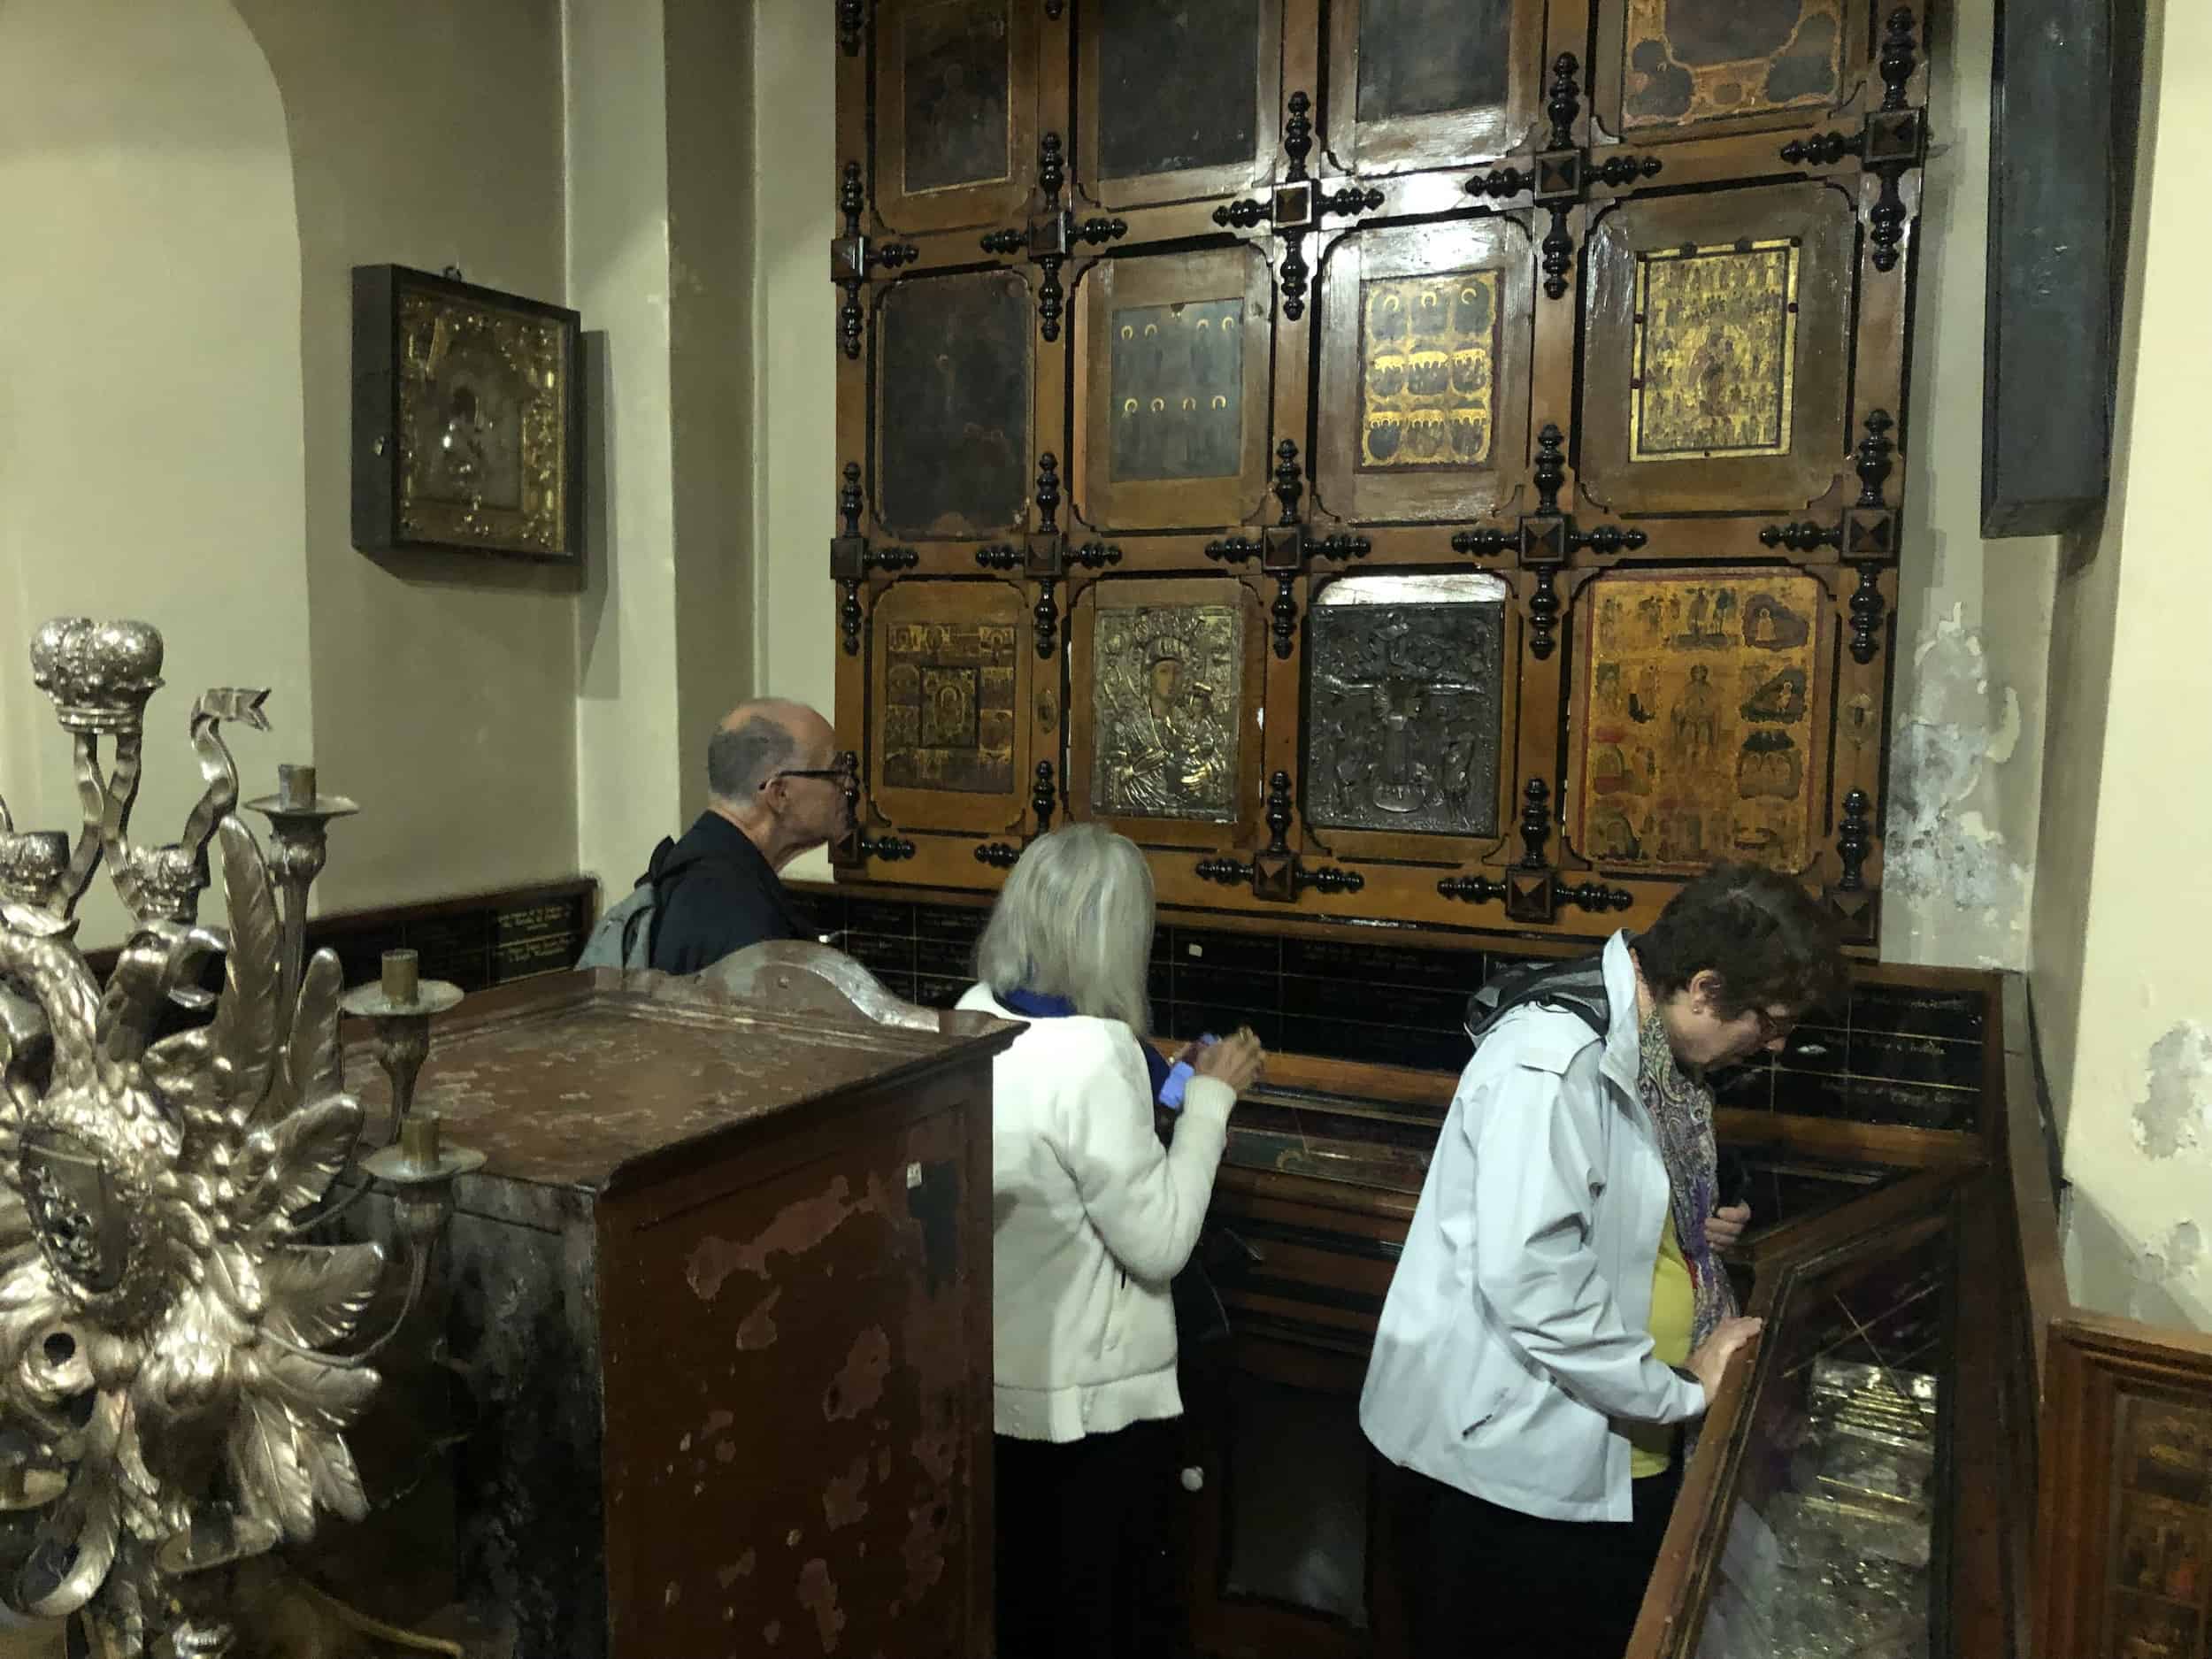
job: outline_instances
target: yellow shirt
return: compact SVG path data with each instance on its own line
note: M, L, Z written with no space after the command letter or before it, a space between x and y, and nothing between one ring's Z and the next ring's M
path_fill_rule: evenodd
M1695 1311L1695 1291L1687 1262L1680 1248L1670 1205L1666 1214L1654 1271L1649 1326L1658 1361L1677 1367L1687 1362ZM1630 1425L1632 1479L1664 1473L1671 1463L1675 1425Z

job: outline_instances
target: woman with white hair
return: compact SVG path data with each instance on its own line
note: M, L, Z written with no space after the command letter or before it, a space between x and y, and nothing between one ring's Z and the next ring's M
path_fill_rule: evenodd
M1181 1415L1171 1283L1197 1241L1235 1099L1258 1078L1263 1055L1250 1031L1184 1055L1191 1069L1171 1145L1157 1138L1146 973L1155 923L1153 882L1142 854L1129 840L1094 824L1072 823L1033 841L1010 875L978 948L979 983L958 1005L1030 1024L994 1064L995 1404L999 1650L1008 1659L1118 1659L1136 1650L1132 1588L1155 1494L1164 1490L1172 1449L1168 1424Z

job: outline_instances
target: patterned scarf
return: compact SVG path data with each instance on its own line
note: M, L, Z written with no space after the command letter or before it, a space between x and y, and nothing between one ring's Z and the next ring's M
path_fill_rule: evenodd
M1684 1072L1672 1052L1661 1013L1655 1008L1640 1029L1639 1093L1655 1130L1669 1177L1671 1210L1678 1239L1693 1279L1694 1304L1691 1346L1694 1352L1721 1321L1737 1312L1732 1287L1708 1239L1705 1223L1715 1209L1717 1193L1717 1156L1712 1125L1713 1095L1702 1080Z

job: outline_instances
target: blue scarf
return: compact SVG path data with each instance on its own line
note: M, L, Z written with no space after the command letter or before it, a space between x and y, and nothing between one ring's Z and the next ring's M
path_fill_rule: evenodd
M1078 1012L1071 1000L1062 996L1043 995L1019 988L994 994L1003 1007L1029 1019L1066 1018ZM1156 1101L1171 1070L1171 1063L1148 1043L1140 1041L1139 1047L1146 1060L1153 1096Z

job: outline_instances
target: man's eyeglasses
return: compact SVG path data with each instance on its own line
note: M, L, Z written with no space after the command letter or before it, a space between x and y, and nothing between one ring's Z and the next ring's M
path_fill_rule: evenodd
M830 768L786 770L773 773L758 787L764 790L776 780L786 779L811 779L847 784L853 782L856 777L856 768L851 762L842 762Z

